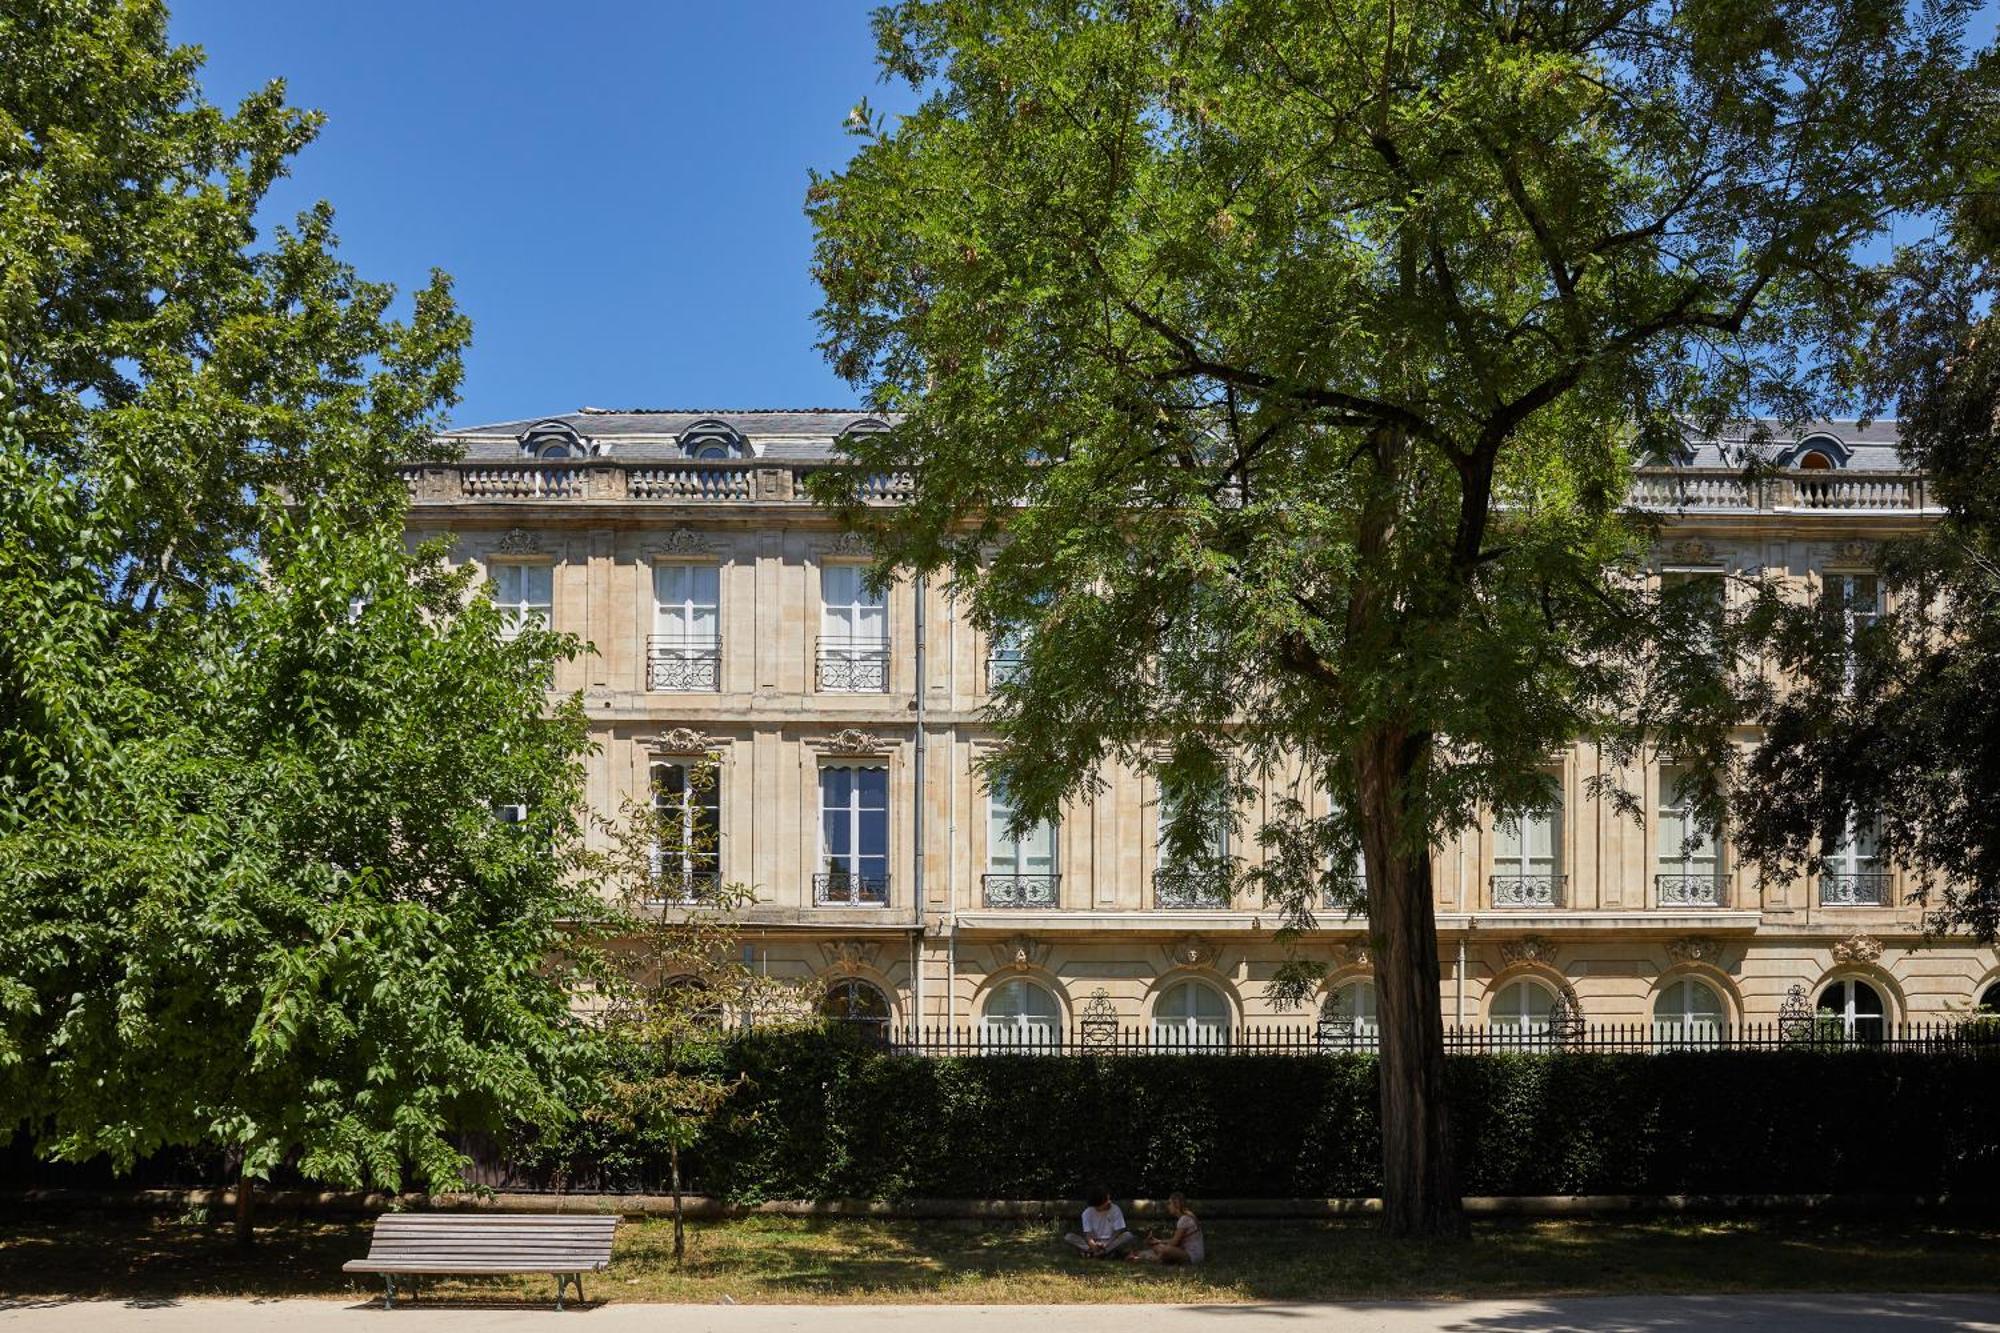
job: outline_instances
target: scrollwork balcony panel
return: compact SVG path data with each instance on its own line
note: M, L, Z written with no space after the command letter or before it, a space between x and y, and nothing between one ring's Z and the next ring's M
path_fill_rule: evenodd
M1560 907L1565 897L1566 875L1559 873L1539 874L1497 874L1490 877L1491 898L1494 908L1552 909Z
M1024 664L1020 658L995 656L987 659L987 687L989 692L993 692L1016 679L1022 671Z
M720 640L697 640L668 636L653 636L648 639L647 689L661 692L715 692L719 687Z
M1230 887L1227 876L1210 867L1170 865L1157 868L1154 873L1154 904L1156 908L1166 910L1226 910L1230 905Z
M834 693L884 693L888 687L889 647L885 642L822 639L819 645L816 676L818 691Z
M1659 874L1655 876L1657 905L1667 908L1694 907L1721 907L1723 902L1722 881L1718 875L1712 872L1703 874Z
M820 906L844 906L885 907L889 900L889 876L858 875L847 872L822 872L813 876L814 904Z
M1819 903L1824 906L1881 906L1889 903L1889 875L1885 872L1822 872L1819 882Z
M993 909L1053 909L1059 906L1059 874L1027 874L989 873L982 876L984 906Z

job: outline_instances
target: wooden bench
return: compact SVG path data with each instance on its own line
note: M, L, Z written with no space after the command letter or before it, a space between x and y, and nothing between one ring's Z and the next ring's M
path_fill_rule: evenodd
M579 1300L584 1299L581 1274L608 1268L617 1216L613 1215L465 1213L387 1213L376 1220L367 1257L345 1263L342 1271L381 1274L385 1281L385 1309L393 1308L398 1279L407 1277L414 1292L419 1275L546 1273L557 1278L556 1308L561 1311L567 1286L574 1284Z

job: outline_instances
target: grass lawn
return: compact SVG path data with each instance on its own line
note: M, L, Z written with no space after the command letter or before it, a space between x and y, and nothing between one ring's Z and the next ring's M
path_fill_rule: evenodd
M1210 1263L1194 1271L1077 1259L1059 1245L1052 1225L751 1218L690 1225L687 1263L677 1270L671 1262L671 1224L651 1220L621 1225L612 1271L585 1279L592 1301L1037 1303L1146 1301L1223 1302L1697 1291L2000 1291L2000 1222L1769 1216L1720 1220L1518 1220L1479 1222L1469 1243L1442 1246L1386 1242L1365 1222L1209 1222ZM14 1297L310 1296L349 1300L379 1293L379 1282L348 1278L340 1263L366 1252L367 1227L361 1222L289 1222L263 1229L256 1252L245 1258L226 1230L173 1219L123 1214L54 1216L18 1213L0 1223L0 1291ZM425 1299L550 1299L552 1279L439 1279Z

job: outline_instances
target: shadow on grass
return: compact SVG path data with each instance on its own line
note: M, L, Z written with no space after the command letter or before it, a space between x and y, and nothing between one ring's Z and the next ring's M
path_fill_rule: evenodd
M1053 1225L755 1217L689 1226L686 1264L672 1264L670 1223L642 1220L621 1225L612 1270L585 1278L592 1304L635 1301L1042 1303L1143 1301L1225 1305L1248 1302L1654 1293L2000 1291L2000 1224L1919 1217L1868 1220L1799 1216L1725 1219L1482 1221L1465 1244L1394 1242L1379 1235L1368 1221L1290 1222L1210 1220L1211 1262L1191 1270L1079 1259L1062 1246ZM12 1308L51 1298L169 1302L192 1297L332 1297L379 1304L380 1282L340 1273L341 1264L367 1250L366 1221L293 1220L267 1227L247 1254L226 1229L155 1216L16 1213L0 1235L0 1288L16 1298ZM553 1305L547 1277L433 1279L414 1304L430 1308Z

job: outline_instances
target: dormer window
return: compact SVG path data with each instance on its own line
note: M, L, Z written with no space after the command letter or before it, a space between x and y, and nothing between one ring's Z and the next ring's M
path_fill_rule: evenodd
M721 419L712 417L699 420L682 432L677 441L685 457L701 460L723 460L749 457L752 453L749 442L737 429Z
M845 425L838 434L837 439L843 440L853 437L881 434L890 430L889 422L878 416L869 415L859 417Z
M559 420L547 420L535 424L519 438L524 455L538 460L555 461L586 458L593 453L592 444L567 423Z
M1814 434L1801 439L1794 445L1786 462L1791 467L1802 470L1835 470L1844 466L1851 452L1843 442L1828 434Z

